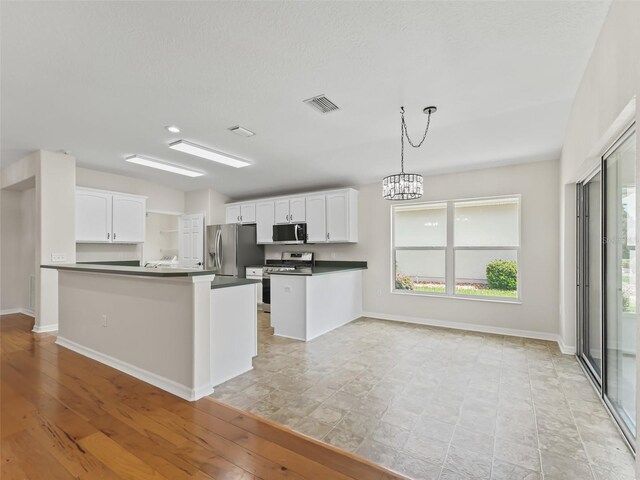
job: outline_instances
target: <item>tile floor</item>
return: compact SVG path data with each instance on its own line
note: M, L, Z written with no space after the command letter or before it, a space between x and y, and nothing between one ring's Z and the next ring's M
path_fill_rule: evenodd
M213 396L227 403L288 426L297 431L361 455L416 480L502 479L507 480L630 480L634 478L634 460L573 356L562 355L555 343L366 319L360 319L308 343L271 336L266 328L261 330L259 354L253 370L218 387ZM269 321L265 314L261 314L261 321Z

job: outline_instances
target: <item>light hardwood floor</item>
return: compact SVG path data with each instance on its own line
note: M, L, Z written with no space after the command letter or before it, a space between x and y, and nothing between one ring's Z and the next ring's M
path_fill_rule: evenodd
M0 384L1 388L0 428L2 462L0 473L2 479L155 479L322 479L395 480L404 478L353 455L325 445L267 421L207 398L194 402L187 402L122 373L55 345L55 335L30 333L34 321L25 315L3 315L0 320L1 342Z

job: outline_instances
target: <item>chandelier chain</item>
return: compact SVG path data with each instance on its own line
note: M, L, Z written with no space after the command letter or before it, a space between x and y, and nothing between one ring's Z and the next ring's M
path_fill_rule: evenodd
M422 138L419 143L415 144L411 139L408 133L405 119L404 114L405 112L404 107L401 107L401 172L404 173L404 137L406 136L408 142L413 148L417 148L421 147L425 140L430 126L431 111L428 112L428 117L426 127Z

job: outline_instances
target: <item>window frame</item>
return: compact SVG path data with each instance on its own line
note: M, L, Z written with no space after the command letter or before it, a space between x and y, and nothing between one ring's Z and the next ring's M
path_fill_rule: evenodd
M416 202L395 204L390 206L390 272L390 294L409 295L467 300L517 304L522 303L522 282L521 253L522 245L521 226L522 194L516 194L502 195ZM501 199L517 199L517 230L518 246L455 246L455 204L464 202ZM516 297L511 298L506 297L457 294L455 290L456 277L455 272L455 259L457 251L481 251L483 250L499 251L497 250L515 251L517 266L517 282ZM399 207L435 205L438 204L446 204L446 246L429 246L395 247L395 212ZM410 251L428 250L445 251L445 292L428 292L399 289L395 289L396 267L396 251Z

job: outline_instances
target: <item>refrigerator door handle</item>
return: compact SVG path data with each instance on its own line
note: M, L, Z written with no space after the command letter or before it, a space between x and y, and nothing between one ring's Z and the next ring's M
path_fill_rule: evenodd
M222 271L223 259L223 254L222 249L223 251L222 244L222 230L218 230L218 239L217 243L218 253L218 257L219 269L221 273Z

